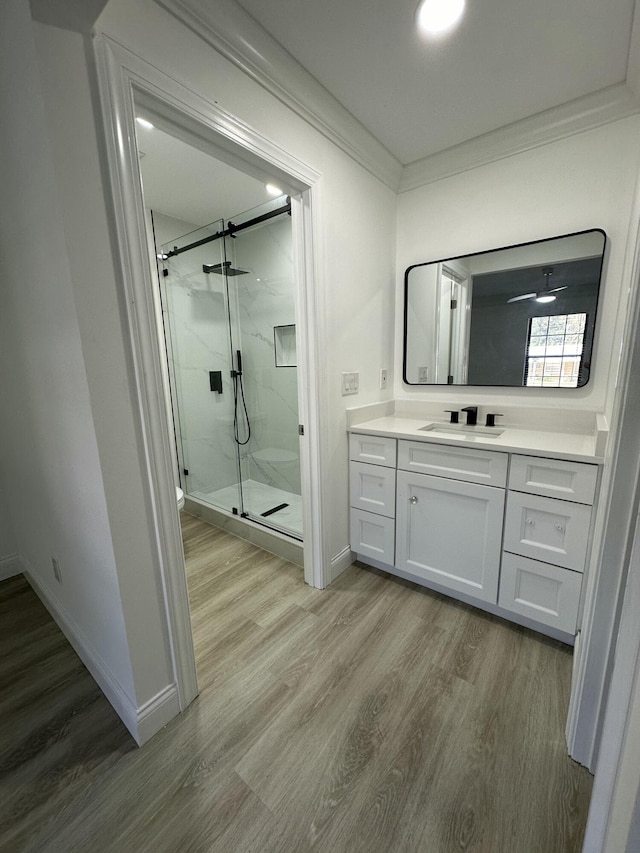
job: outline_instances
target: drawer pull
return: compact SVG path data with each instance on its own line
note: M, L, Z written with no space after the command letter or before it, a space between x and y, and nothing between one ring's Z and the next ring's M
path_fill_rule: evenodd
M565 530L565 529L564 525L559 524L555 526L558 532L564 532Z
M526 524L534 526L535 525L535 521L533 519L529 518L526 519Z
M418 503L418 497L416 496L412 496L409 498L409 502L414 505Z

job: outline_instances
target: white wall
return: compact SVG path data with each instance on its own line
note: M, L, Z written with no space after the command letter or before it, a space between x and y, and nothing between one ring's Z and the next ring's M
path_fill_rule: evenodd
M106 676L111 678L130 702L135 698L133 682L92 413L84 367L61 204L49 145L27 0L10 0L4 5L0 47L1 107L5 130L0 137L0 163L4 201L0 215L0 256L2 260L3 300L0 315L0 365L3 402L0 426L3 481L10 486L9 510L17 548L25 568ZM64 581L59 585L53 578L51 556L58 559Z
M610 411L628 286L625 276L625 261L630 218L638 171L640 118L633 117L468 171L398 196L396 358L399 364L402 358L402 275L405 268L414 263L475 252L597 227L604 229L608 239L598 315L593 376L586 387L573 391L534 389L449 388L413 389L402 385L397 376L395 395L402 398L487 403L494 400L507 404L531 405L570 404L576 408Z
M7 496L11 494L10 490L6 491L0 486L0 580L16 574L20 572L20 566L17 559L17 545L11 521L9 515L9 504ZM2 434L0 425L0 435Z
M116 282L107 193L103 184L96 123L97 107L90 68L86 65L91 48L79 35L44 25L35 25L38 61L45 103L47 124L59 194L60 211L57 219L64 230L61 242L68 254L70 297L75 303L80 350L75 354L76 361L84 366L102 481L101 490L105 504L122 604L124 627L117 632L128 640L135 706L143 716L175 687L155 540L153 508L144 477L144 448L140 441L138 422L141 415L133 402L133 358L123 322L124 309Z
M389 368L391 380L394 300L395 194L282 104L150 0L111 0L97 27L175 79L244 122L324 175L318 188L322 224L318 237L318 277L323 313L319 320L327 338L321 343L325 357L321 408L324 418L322 439L326 446L326 504L331 556L338 554L348 545L346 407L380 400L379 369ZM340 387L341 371L360 371L360 392L358 396L342 397ZM391 388L384 396L391 398Z

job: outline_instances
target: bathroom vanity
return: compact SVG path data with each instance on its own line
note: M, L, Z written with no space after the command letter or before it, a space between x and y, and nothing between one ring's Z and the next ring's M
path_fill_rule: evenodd
M596 501L602 458L595 454L599 444L595 435L516 428L491 429L453 428L441 422L392 415L350 425L350 517L351 547L359 560L572 644L578 627L583 586L592 535L593 508Z

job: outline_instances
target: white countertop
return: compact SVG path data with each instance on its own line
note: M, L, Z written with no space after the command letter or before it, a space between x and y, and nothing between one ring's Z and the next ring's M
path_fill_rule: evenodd
M377 435L400 439L408 439L447 445L466 445L478 448L530 455L534 455L601 464L604 458L595 455L595 436L586 434L506 427L497 427L496 431L502 430L501 435L492 436L463 433L441 433L430 431L422 431L420 428L432 423L442 423L427 419L411 418L392 415L351 425L349 431L355 433Z

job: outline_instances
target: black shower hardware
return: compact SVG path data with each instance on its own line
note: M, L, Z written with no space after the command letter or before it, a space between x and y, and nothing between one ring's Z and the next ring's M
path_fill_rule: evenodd
M241 351L236 349L236 369L231 369L231 376L233 381L234 395L234 440L240 446L247 445L251 438L251 426L245 398L244 389ZM246 439L240 440L240 428L239 405L241 399L246 429Z
M229 223L227 228L221 231L185 246L179 248L175 247L170 251L166 253L167 258L174 257L192 249L227 236L233 236L237 233L258 224L276 217L283 213L291 214L291 203L288 196L287 201L285 205L240 224Z
M210 390L219 394L223 393L222 375L222 371L209 371Z
M467 419L466 423L469 427L477 424L477 420L478 406L469 406L462 409L462 411L467 413Z
M500 413L487 413L486 418L486 427L496 427L495 420L496 417L501 417L504 415Z
M211 264L203 264L203 272L207 274L213 273L220 275L225 275L230 277L247 274L249 271L231 267L231 261L224 261L223 263Z

